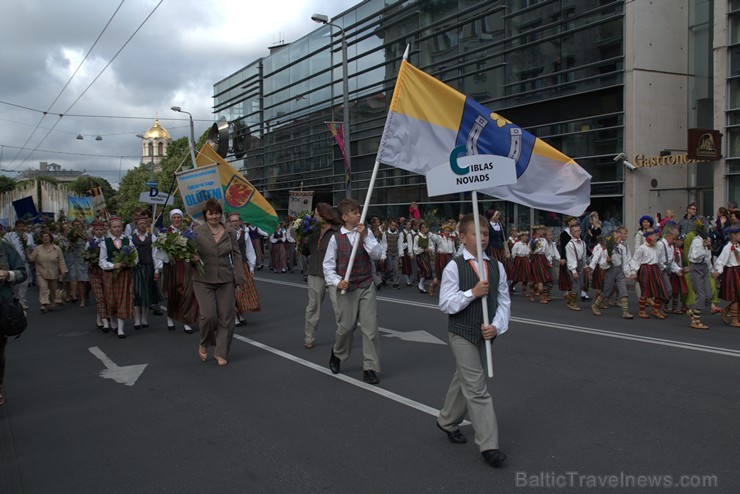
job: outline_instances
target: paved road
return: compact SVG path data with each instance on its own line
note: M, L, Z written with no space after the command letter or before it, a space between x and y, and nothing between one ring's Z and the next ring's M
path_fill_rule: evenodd
M472 441L463 446L450 444L434 426L435 410L441 407L454 364L446 342L445 319L435 307L436 300L410 289L379 291L379 325L386 330L381 340L382 380L377 388L363 383L358 336L353 354L336 377L326 369L334 331L328 299L314 350L303 349L302 333L306 291L299 275L258 272L258 285L264 308L237 331L228 367L220 368L212 361L201 363L197 356L197 335L166 331L164 317L151 317L152 326L120 340L94 327L94 309L68 306L56 313L40 314L35 303L30 314L30 327L21 339L9 342L5 407L0 408L0 493L299 492L349 493L408 492L512 492L523 486L570 491L578 487L657 481L717 483L716 492L734 492L740 483L738 421L740 414L740 333L713 317L711 331L690 330L686 318L622 321L614 308L598 318L588 312L574 313L558 302L545 306L514 297L511 331L494 342L495 376L491 383L501 432L501 447L511 458L503 470L487 468L473 444L471 427L462 428ZM89 350L96 347L116 366L148 364L132 387L99 377L106 365ZM626 488L651 493L655 488ZM637 475L661 476L642 481ZM710 477L681 479L684 474Z

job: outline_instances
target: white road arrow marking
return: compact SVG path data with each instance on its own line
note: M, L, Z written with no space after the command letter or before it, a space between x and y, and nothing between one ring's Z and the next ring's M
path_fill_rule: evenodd
M148 364L140 364L120 367L116 364L97 346L95 347L90 347L89 351L101 361L107 368L99 373L99 377L116 381L117 383L124 384L128 386L133 386L146 368Z
M397 338L406 341L445 345L448 344L429 333L423 330L421 330L406 332L392 330L387 328L379 327L378 331L385 333L384 337Z

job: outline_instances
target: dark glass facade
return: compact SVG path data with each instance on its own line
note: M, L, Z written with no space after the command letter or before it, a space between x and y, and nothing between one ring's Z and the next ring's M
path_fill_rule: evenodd
M345 29L348 46L352 172L352 196L364 201L400 62L407 45L411 46L409 62L530 131L573 158L592 175L592 209L620 221L623 213L623 169L612 161L613 156L624 149L624 0L426 0L410 1L368 0L330 20ZM282 216L287 210L289 191L301 188L315 191L315 199L336 204L344 195L344 162L325 122L342 120L342 60L340 31L332 26L322 26L307 36L274 51L214 85L214 113L230 120L236 141L236 166L243 166L249 180L264 193ZM456 195L428 198L424 177L381 165L369 215L407 216L409 204L416 199L422 210L436 209L444 217L470 211L469 196ZM508 224L559 223L558 216L485 197L482 207L504 210Z

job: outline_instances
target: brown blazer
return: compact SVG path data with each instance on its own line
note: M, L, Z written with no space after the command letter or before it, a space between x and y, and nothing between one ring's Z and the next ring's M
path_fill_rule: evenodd
M29 261L35 264L36 275L45 279L57 279L59 276L67 273L67 268L61 248L57 244L52 244L53 248L49 253L44 246L40 243L28 256Z
M204 264L204 276L200 275L196 269L194 273L194 281L215 284L233 282L238 285L245 283L241 255L236 238L236 232L228 225L225 230L217 244L213 241L213 236L207 224L203 223L192 228L197 235L195 239L200 259Z

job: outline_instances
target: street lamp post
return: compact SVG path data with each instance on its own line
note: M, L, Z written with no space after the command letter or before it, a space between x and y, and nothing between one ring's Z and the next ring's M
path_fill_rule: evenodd
M318 23L338 28L341 33L343 80L343 129L344 151L346 163L346 181L345 198L351 198L351 170L350 132L349 111L349 96L348 73L348 61L346 35L345 30L336 24L330 23L327 16L322 14L314 14L311 19Z
M190 127L191 134L190 149L192 164L194 168L196 167L195 146L194 132L194 128L192 115L188 112L183 110L178 106L172 106L171 110L178 112L185 113L189 115Z

